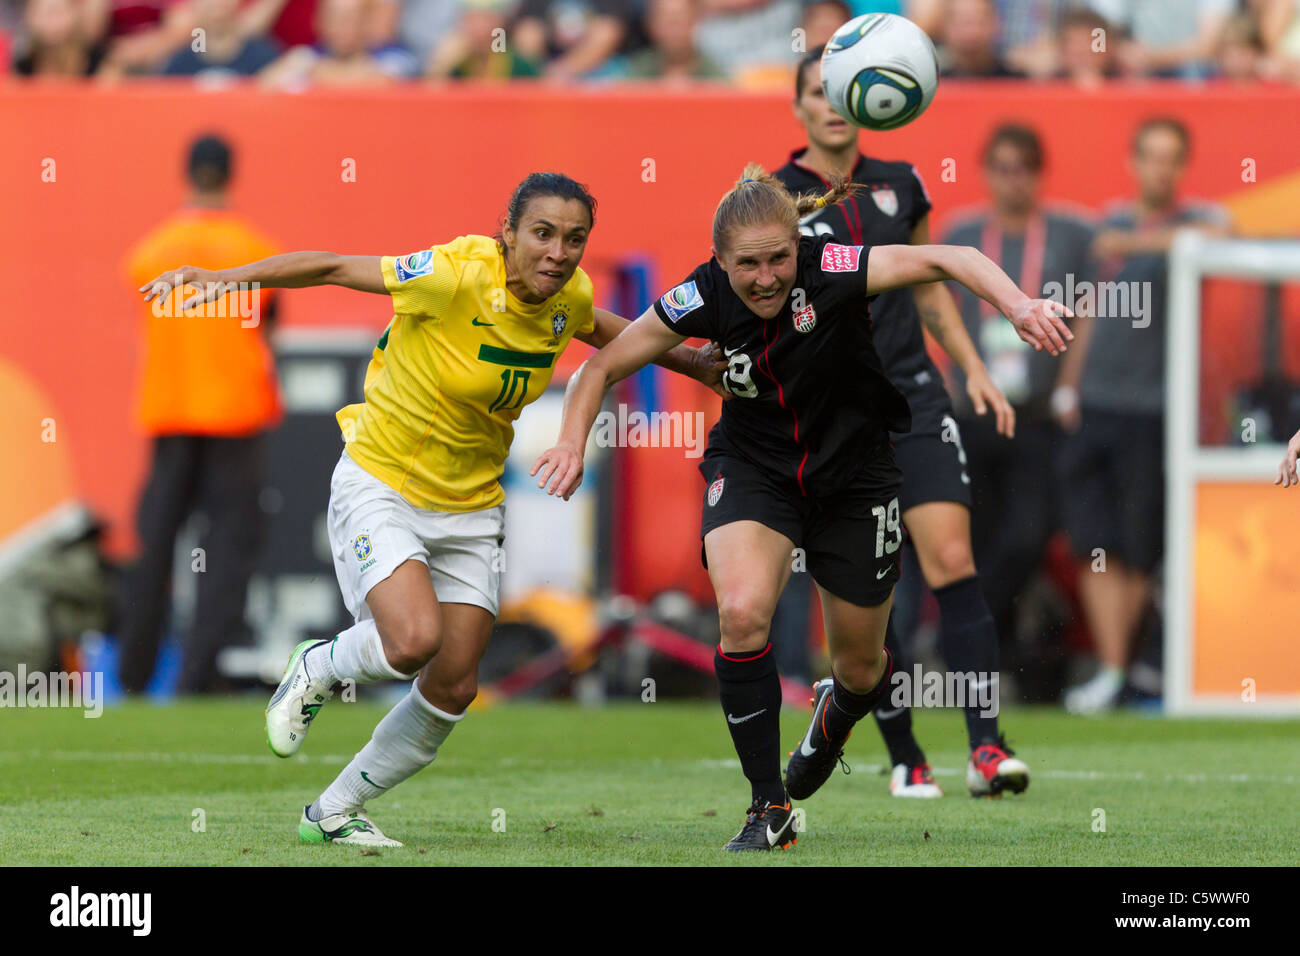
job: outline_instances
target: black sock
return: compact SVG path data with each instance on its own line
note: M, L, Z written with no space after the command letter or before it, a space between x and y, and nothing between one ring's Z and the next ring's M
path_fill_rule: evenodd
M780 711L782 700L781 686L772 651L772 644L767 644L761 652L745 655L723 655L719 647L715 652L714 665L719 684L721 702L731 736L745 776L750 781L753 798L783 805L787 798L781 777L780 754Z
M832 673L834 683L830 703L823 712L823 721L826 735L832 740L847 736L855 723L873 710L878 704L887 699L891 684L890 679L893 673L892 656L888 648L882 648L882 654L885 660L885 666L881 677L873 688L862 694L852 692Z
M977 576L973 575L934 591L940 610L939 645L949 671L982 675L979 679L992 681L993 701L996 712L999 652L997 631ZM995 715L982 717L978 694L988 695L988 690L979 691L967 683L965 715L971 749L998 739L998 723Z
M873 712L879 730L888 750L891 766L902 764L913 766L925 763L925 756L913 733L910 701L905 699L896 707L891 694L886 694ZM886 634L885 646L892 655L894 672L911 673L911 660L902 651L893 627L892 614Z

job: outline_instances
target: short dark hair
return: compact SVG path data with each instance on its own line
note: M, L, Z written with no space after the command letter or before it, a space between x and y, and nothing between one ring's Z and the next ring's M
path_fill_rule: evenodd
M515 189L509 201L504 222L509 224L512 229L518 229L528 203L535 198L550 196L579 201L586 207L589 215L589 228L594 226L596 201L586 186L561 173L553 172L535 172L529 174ZM500 243L503 237L499 230L496 237Z
M805 54L798 63L795 80L795 101L801 99L806 83L805 73L808 67L814 63L819 62L823 54L824 46L819 45Z
M1141 141L1149 132L1159 129L1163 129L1172 133L1180 140L1183 150L1184 156L1190 153L1191 143L1190 133L1186 125L1181 121L1175 118L1167 116L1148 117L1140 123L1134 134L1132 142L1132 151L1134 155L1139 151Z
M1009 122L1000 125L994 129L983 150L982 163L986 168L990 163L994 152L999 146L1009 145L1018 150L1026 166L1035 172L1040 172L1043 168L1045 161L1042 142L1037 132L1031 127L1021 123Z
M231 178L232 156L232 149L225 139L215 134L207 134L195 140L191 146L187 161L186 174L194 188L207 190L224 188Z

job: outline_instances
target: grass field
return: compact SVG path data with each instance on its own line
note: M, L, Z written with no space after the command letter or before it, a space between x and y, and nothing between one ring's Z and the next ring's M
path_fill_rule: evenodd
M917 731L947 795L935 801L896 800L888 796L883 747L873 726L860 726L847 750L855 772L835 775L805 806L807 830L792 853L730 855L719 850L741 824L749 798L716 704L633 703L591 710L564 704L502 706L473 713L453 734L434 765L369 807L378 824L407 846L364 857L358 848L299 845L295 832L299 813L365 741L385 708L370 703L332 704L323 711L301 756L281 761L266 751L260 697L169 705L129 704L87 720L76 710L7 710L0 714L0 799L11 825L0 827L0 863L24 865L440 865L447 864L972 865L1242 865L1300 863L1294 840L1295 807L1300 801L1299 721L1159 720L1134 714L1082 721L1048 709L1005 711L1002 725L1035 774L1028 792L996 801L970 799L964 791L964 734L958 713L922 712ZM788 711L782 740L792 744L803 731L805 715ZM1093 832L1097 808L1105 811L1105 833ZM505 832L493 831L494 811L504 811ZM202 810L206 829L194 832L195 810Z

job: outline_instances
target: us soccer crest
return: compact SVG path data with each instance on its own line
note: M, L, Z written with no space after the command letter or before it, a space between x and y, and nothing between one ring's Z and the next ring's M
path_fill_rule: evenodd
M892 217L897 214L899 207L897 193L891 188L872 189L871 196L877 207L885 214Z
M552 317L553 335L558 339L567 325L567 314L562 311L557 311Z
M358 561L363 561L370 556L372 550L369 535L364 533L354 537L353 548Z
M811 303L805 307L794 312L793 317L794 328L801 333L808 333L815 327L816 321L816 313Z
M723 493L724 484L724 480L720 475L710 486L708 490L707 499L709 507L715 506Z

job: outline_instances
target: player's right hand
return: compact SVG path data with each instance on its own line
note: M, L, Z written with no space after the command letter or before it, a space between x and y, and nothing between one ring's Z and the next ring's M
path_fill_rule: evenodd
M187 286L195 286L196 292L183 301L182 309L190 309L207 302L215 300L229 291L217 272L186 265L165 272L141 286L138 291L144 294L144 301L148 302L156 298L168 298L176 288Z
M583 455L561 445L550 449L540 455L535 462L529 475L539 475L538 488L546 488L547 495L559 495L566 502L581 484L583 473Z
M1278 472L1274 484L1288 487L1300 484L1300 480L1297 476L1297 456L1300 456L1300 430L1289 441L1284 457L1278 468Z

